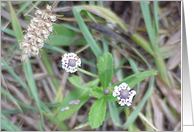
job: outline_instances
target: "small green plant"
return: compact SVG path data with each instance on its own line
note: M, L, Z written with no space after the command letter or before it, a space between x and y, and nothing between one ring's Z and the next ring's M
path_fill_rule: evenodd
M118 100L113 95L114 88L115 86L124 82L126 83L132 88L138 83L145 79L146 78L152 75L156 75L156 71L153 70L135 74L129 76L124 79L116 84L112 85L111 81L112 77L115 72L113 63L113 59L112 54L108 53L104 53L99 59L97 63L98 75L95 79L82 85L82 81L81 77L74 75L70 77L69 76L69 81L74 85L77 87L77 88L67 95L63 100L60 107L57 118L61 121L62 121L69 118L69 117L80 109L92 95L96 98L96 100L92 105L88 114L89 118L89 123L93 129L99 127L103 122L105 120L107 108L107 104L110 103L115 102ZM69 103L75 100L79 100L81 102L74 104L76 103ZM119 116L118 113L114 113L114 114L118 114L111 118L117 118L117 120ZM119 122L116 122L115 126L116 125L122 127ZM116 108L115 106L109 108L113 108L112 109Z

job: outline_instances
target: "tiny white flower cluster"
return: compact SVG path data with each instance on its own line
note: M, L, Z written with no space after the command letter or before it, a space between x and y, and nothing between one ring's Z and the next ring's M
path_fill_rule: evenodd
M136 91L131 89L130 88L127 83L124 82L122 83L118 86L116 86L114 87L113 96L116 97L117 95L117 100L120 106L126 106L124 105L129 106L131 106L133 98L136 94Z
M81 59L76 55L78 54L72 53L65 53L62 57L62 61L61 59L62 64L62 68L66 70L68 72L73 73L77 71L77 67L81 67Z
M33 17L29 26L28 25L27 33L24 37L24 39L20 44L20 49L23 49L23 52L21 57L21 61L25 61L28 57L31 57L31 55L37 55L39 54L39 50L44 46L44 40L45 42L48 38L50 34L53 30L52 22L56 21L56 15L52 14L51 10L51 6L47 5L46 8L46 10L37 10L35 14L36 16L37 17Z

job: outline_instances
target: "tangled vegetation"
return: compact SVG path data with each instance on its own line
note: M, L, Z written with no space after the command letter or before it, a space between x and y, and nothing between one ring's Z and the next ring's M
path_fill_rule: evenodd
M16 1L14 2L1 2L1 84L1 130L17 131L19 130L26 131L30 130L43 131L57 130L61 131L76 130L119 131L125 130L132 131L152 131L156 130L181 131L181 16L180 11L182 2L168 1L159 2L135 1L62 1L49 2L43 1Z

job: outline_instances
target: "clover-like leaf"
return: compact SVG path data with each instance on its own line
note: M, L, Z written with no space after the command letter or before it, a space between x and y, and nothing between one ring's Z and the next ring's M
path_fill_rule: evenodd
M98 72L101 84L101 85L103 88L107 88L108 87L110 82L112 78L113 70L113 59L112 54L108 53L104 53L106 54L102 54L104 55L100 57L97 64Z
M103 98L99 98L101 99L96 100L92 106L89 113L89 121L92 129L98 128L101 124L102 125L103 122L105 118L106 110L106 100Z

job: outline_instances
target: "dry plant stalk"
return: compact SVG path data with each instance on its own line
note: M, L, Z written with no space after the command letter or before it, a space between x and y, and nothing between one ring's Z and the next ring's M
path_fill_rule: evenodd
M48 5L47 5L45 10L42 10L38 9L35 14L36 17L33 17L29 26L28 27L26 35L25 34L24 39L20 44L20 49L23 49L23 52L21 56L21 61L26 61L28 57L29 57L40 54L39 53L39 51L43 46L44 48L44 41L49 38L50 33L53 31L53 23L51 22L55 22L57 19L56 15L54 14L52 14L52 7Z

